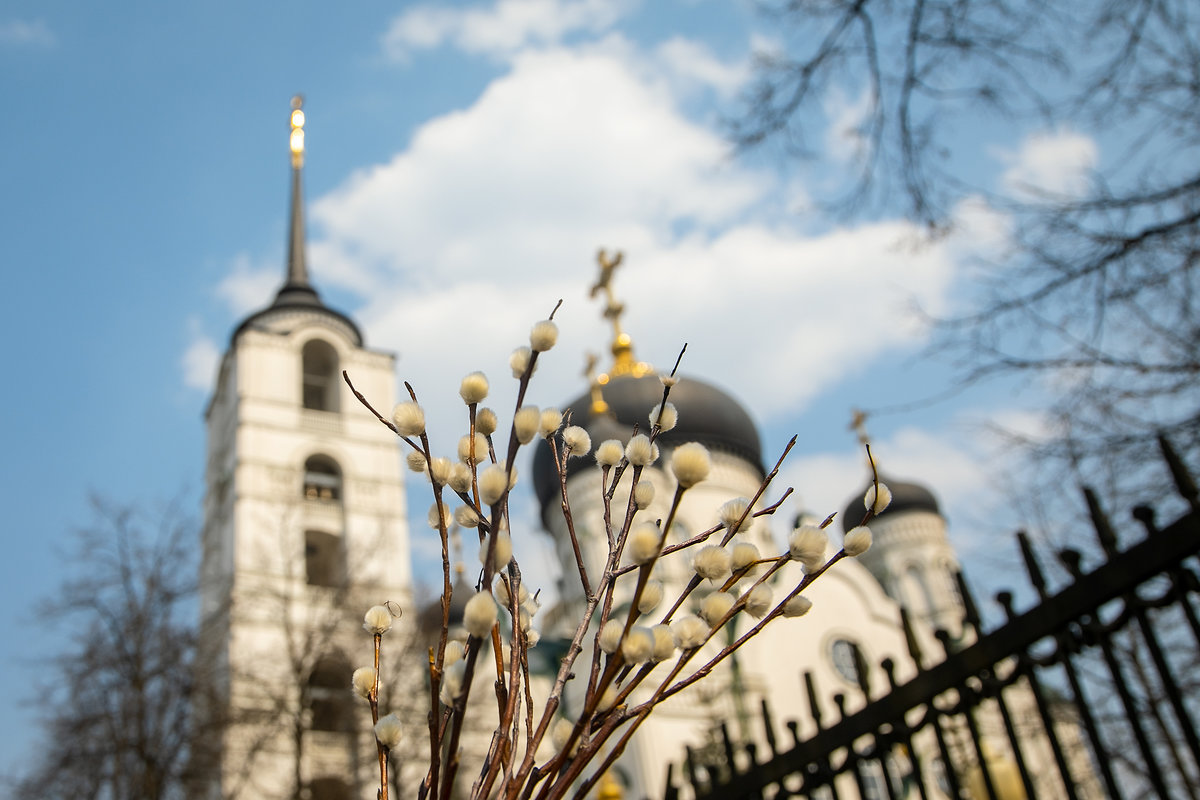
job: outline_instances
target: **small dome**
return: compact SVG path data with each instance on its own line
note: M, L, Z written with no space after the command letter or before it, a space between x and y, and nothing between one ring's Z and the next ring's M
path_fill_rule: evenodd
M678 426L657 439L663 449L693 441L702 443L712 451L727 453L744 459L764 475L760 437L755 424L744 408L732 397L721 389L696 379L682 378L670 391L669 401L678 409ZM602 388L603 398L608 407L604 412L594 413L590 392L575 399L562 409L565 417L570 412L570 423L587 429L592 438L594 447L606 439L629 440L635 424L642 433L650 430L649 411L662 400L663 388L658 376L643 377L623 376L614 378ZM537 444L532 467L534 485L544 520L548 505L558 506L554 499L559 496L559 485L549 445L543 440ZM569 475L585 468L595 468L595 460L590 456L568 461Z
M891 490L892 500L888 507L875 518L879 518L908 511L925 511L940 515L940 510L937 500L929 489L922 485L891 478L881 473L879 479ZM843 531L856 526L861 520L865 512L864 497L871 484L868 482L857 495L852 498L845 507L840 517Z

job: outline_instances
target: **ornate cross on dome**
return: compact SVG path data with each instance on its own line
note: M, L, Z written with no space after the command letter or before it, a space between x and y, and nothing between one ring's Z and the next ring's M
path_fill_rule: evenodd
M620 339L623 335L620 325L620 319L625 309L624 304L616 301L611 285L616 269L622 264L624 254L620 251L616 251L614 257L610 258L606 250L602 248L597 252L597 261L600 267L600 274L595 284L590 288L589 297L594 298L601 292L605 293L606 305L602 315L613 323L614 339Z
M649 364L634 360L632 341L631 337L621 329L620 319L625 310L625 305L616 301L611 285L615 271L623 261L623 253L617 250L611 258L605 249L601 248L597 254L597 262L600 268L600 273L595 283L590 287L589 296L594 298L603 291L606 301L603 316L611 322L613 327L613 338L611 349L615 361L609 373L598 376L597 381L600 385L606 384L611 376L632 375L638 377L651 373L653 369Z
M870 441L866 426L866 422L869 416L868 412L858 408L853 408L851 423L847 429L855 432L860 444L867 445Z

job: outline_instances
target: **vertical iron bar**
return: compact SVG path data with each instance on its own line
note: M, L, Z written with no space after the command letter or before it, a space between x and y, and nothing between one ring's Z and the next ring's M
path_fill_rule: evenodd
M979 697L969 686L963 685L958 690L964 716L976 756L978 765L988 800L999 800L988 764L986 755L974 711L980 706Z
M866 797L865 784L861 770L861 760L853 741L847 748L846 761L850 766L860 798ZM832 697L841 718L845 720L845 694L837 693Z
M1156 794L1165 800L1170 796L1141 722L1141 714L1133 697L1129 690L1121 667L1114 652L1111 634L1094 613L1082 621L1085 628L1095 639L1099 646L1125 712L1126 718L1134 735L1146 767L1146 772ZM1059 553L1060 559L1076 579L1081 575L1080 564L1081 557L1077 550L1065 549Z
M941 720L942 714L935 702L931 701L928 705L928 711L943 766L943 772L946 778L952 799L959 800L963 796L955 765L946 742Z
M901 736L904 748L911 767L911 777L915 780L921 800L929 800L920 759L912 746L912 731L905 717L901 717L894 726L894 730ZM895 689L897 685L894 672L894 662L889 658L885 658L881 663L891 691ZM905 798L909 794L905 792Z
M1200 767L1200 738L1179 690L1179 686L1146 613L1146 605L1134 590L1124 593L1123 600L1132 611L1159 675L1160 681L1174 712L1177 722L1191 752L1195 764ZM1115 554L1115 537L1109 520L1093 491L1085 487L1084 493L1093 525L1110 558ZM1114 541L1113 546L1104 543Z
M1055 727L1053 714L1049 706L1035 668L1031 665L1026 677L1035 701L1043 726L1044 731L1051 748L1066 794L1070 800L1078 800L1073 780L1060 742Z

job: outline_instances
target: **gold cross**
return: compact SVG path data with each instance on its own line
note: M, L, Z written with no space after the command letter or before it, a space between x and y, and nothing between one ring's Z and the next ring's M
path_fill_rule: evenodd
M869 443L869 436L866 427L866 420L870 417L868 413L855 407L852 411L852 419L848 430L856 432L859 442L864 445Z

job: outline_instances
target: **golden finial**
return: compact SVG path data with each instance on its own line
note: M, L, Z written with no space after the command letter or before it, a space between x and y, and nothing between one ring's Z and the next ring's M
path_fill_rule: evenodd
M623 789L621 785L613 776L611 770L605 772L601 779L600 783L597 790L597 800L622 800L623 796Z
M601 384L595 370L599 359L595 353L590 352L586 353L586 361L583 373L589 384L591 397L591 409L594 414L600 414L608 411L608 405L604 399L601 390Z
M292 166L297 169L303 166L305 132L304 131L305 116L302 109L303 95L295 95L292 99L290 120L291 130L289 143L292 156Z
M611 284L615 271L623 262L623 253L617 250L611 259L606 250L602 248L597 252L597 261L600 267L600 273L596 283L590 287L589 296L595 298L599 293L604 292L606 304L602 315L611 322L613 329L613 340L611 349L615 361L609 373L598 376L597 381L603 386L612 376L627 375L642 376L652 372L652 368L648 363L635 361L633 354L632 338L621 329L620 319L625 310L624 304L617 301L613 292Z

